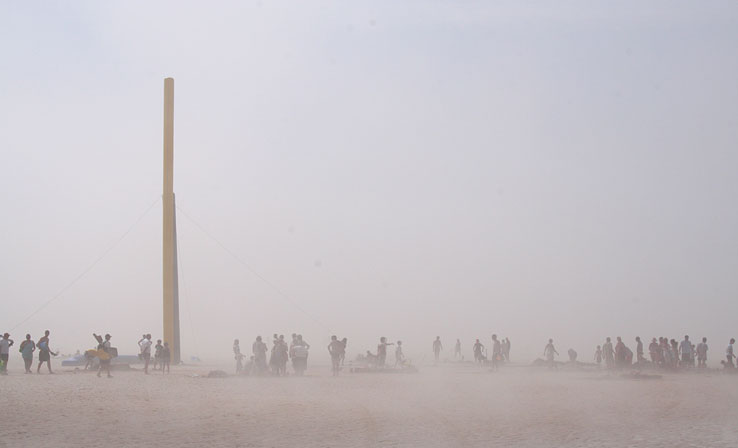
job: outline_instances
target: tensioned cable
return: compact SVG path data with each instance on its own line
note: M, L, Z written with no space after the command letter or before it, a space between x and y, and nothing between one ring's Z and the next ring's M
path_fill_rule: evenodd
M189 297L186 277L183 260L183 254L181 241L181 235L177 232L177 265L180 273L179 278L181 278L184 287L183 290L183 294L187 308L190 325L190 330L196 355L199 355L199 351L193 323L192 314Z
M30 319L45 308L50 304L57 299L84 277L101 261L120 243L127 237L130 233L162 198L157 198L120 237L99 256L83 271L69 283L43 304L24 319L13 327L11 329L12 332L18 327Z
M318 324L330 332L330 328L315 317L302 308L283 291L278 287L256 271L247 263L240 258L237 254L229 249L219 240L206 231L205 228L196 221L184 210L178 205L175 207L191 222L210 239L212 240L234 259L242 265L253 275L273 290L284 300Z

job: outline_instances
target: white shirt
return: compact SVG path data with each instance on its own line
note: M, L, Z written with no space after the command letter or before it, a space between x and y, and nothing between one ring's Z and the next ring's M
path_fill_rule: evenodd
M152 341L148 339L145 339L139 343L139 345L141 349L141 353L150 353L151 349Z
M4 355L8 355L9 354L10 340L8 339L0 339L0 354Z

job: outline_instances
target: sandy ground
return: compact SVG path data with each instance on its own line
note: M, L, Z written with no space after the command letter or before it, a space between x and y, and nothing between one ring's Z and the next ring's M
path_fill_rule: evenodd
M4 410L0 430L0 447L158 446L163 447L378 447L738 447L738 375L725 375L718 372L695 374L669 374L658 380L632 380L596 371L549 371L514 365L495 373L469 365L422 366L419 375L349 374L333 379L324 367L314 367L303 378L196 377L208 373L208 367L178 367L169 377L158 374L146 376L137 371L116 372L113 380L59 368L56 375L24 375L16 364L7 377L0 377L0 391Z

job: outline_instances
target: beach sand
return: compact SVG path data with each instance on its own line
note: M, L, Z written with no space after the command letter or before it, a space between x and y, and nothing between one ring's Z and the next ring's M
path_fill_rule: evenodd
M158 372L147 376L139 371L118 371L112 380L57 367L57 374L25 375L18 368L0 379L3 406L0 447L95 447L99 446L218 447L677 447L738 447L738 375L726 375L719 372L667 374L660 379L638 380L593 370L577 371L553 371L525 366L508 366L498 373L470 365L423 366L418 374L346 374L334 379L325 366L311 366L306 377L270 378L239 377L205 378L211 367L176 367L168 377Z

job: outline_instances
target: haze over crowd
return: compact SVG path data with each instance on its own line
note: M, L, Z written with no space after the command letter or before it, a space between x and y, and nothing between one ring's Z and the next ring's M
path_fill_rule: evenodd
M175 77L175 190L179 207L180 292L183 354L228 358L232 340L299 332L317 346L333 334L347 335L356 351L373 348L379 336L402 339L408 353L430 353L432 340L439 334L449 350L457 337L469 352L474 338L510 337L514 359L539 357L549 336L563 349L575 347L584 359L606 337L707 336L719 353L738 323L738 211L737 207L738 67L738 5L733 2L572 2L522 7L518 2L382 2L225 2L204 11L197 3L7 3L0 6L0 159L2 332L15 327L73 280L122 236L161 195L162 78ZM66 353L92 345L90 332L112 333L121 352L135 353L139 334L161 332L161 208L156 203L126 237L77 283L13 331L15 337L49 328Z

